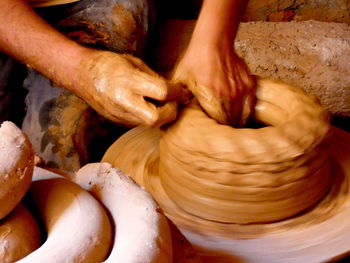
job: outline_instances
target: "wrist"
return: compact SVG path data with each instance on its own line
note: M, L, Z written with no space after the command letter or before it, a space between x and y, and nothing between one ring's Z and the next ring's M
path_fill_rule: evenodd
M88 48L86 48L79 53L79 59L75 66L74 71L71 71L75 73L70 74L71 78L71 83L69 83L70 87L66 87L73 92L78 96L88 101L92 101L99 91L100 92L104 89L103 87L106 83L107 78L114 73L119 70L123 62L122 55L108 51L99 50Z
M195 39L191 41L183 57L187 62L192 60L197 65L199 60L203 61L210 61L211 58L226 57L231 57L234 52L233 41L227 38L223 39L211 39L207 41L198 41Z
M191 49L196 50L196 52L201 51L208 50L213 52L218 51L224 51L233 48L234 38L229 36L229 35L222 34L221 36L219 35L214 35L203 37L201 37L197 35L193 35L190 41L188 48Z
M86 67L83 67L84 64L91 63L94 59L96 57L95 53L99 51L82 46L78 44L74 43L73 45L64 49L65 52L53 63L54 69L50 71L47 71L45 75L53 81L59 86L71 91L79 96L84 92L85 87L87 83L88 76L86 71Z
M203 20L197 22L191 38L190 44L200 46L212 46L214 47L223 44L227 45L228 43L232 44L236 35L237 28L238 24L236 25L231 24L227 25L220 25L214 22L214 23L210 20L205 20L201 19Z
M202 8L192 36L193 42L202 42L203 45L206 42L213 45L218 45L218 43L222 43L226 45L231 45L233 42L237 31L241 16L244 11L247 0L204 0Z

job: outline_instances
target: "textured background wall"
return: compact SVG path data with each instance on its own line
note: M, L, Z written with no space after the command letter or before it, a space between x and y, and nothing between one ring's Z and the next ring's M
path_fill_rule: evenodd
M324 107L337 116L350 116L350 80L349 76L350 68L350 25L343 23L334 23L315 21L291 22L259 22L242 23L235 40L235 48L238 55L245 59L248 66L253 74L264 77L270 77L281 80L292 85L303 87L307 92L316 96ZM156 63L152 66L161 72L171 71L179 56L185 49L190 38L195 24L195 20L170 20L163 24L161 41L153 58Z
M297 21L308 20L312 19L317 20L331 22L343 22L350 23L350 0L250 0L244 17L244 21L289 21L293 20Z
M350 23L350 0L250 0L244 16L244 21L289 21L294 20L298 21L311 19L330 22L343 22ZM159 16L168 18L189 19L194 19L197 17L202 1L200 0L171 0L166 1L162 0L154 0L157 6Z

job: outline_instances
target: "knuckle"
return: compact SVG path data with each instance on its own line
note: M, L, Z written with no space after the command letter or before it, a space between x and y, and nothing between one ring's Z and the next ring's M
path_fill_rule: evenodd
M154 112L150 114L149 114L145 120L145 124L149 126L154 126L157 122L159 118L159 116L158 112Z
M157 94L157 99L164 100L167 98L168 94L168 86L165 80L161 79L160 79L157 84L156 82Z

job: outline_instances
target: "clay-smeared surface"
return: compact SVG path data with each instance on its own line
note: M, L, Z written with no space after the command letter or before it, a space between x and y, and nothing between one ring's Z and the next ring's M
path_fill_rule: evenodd
M238 135L233 134L230 140L221 137L230 127L212 129L217 124L204 121L206 118L196 116L196 106L192 105L182 112L195 111L189 121L182 120L183 116L165 131L141 127L132 130L120 138L106 153L103 160L110 162L132 176L136 181L150 191L167 215L198 250L207 262L218 262L240 260L244 262L287 262L292 258L297 262L315 262L326 261L349 251L348 240L350 228L348 221L350 195L348 184L350 173L348 165L350 153L344 145L350 145L350 135L334 128L329 134L327 119L319 105L300 111L299 121L303 123L288 132L277 133L270 137L263 137L260 147L246 147L255 140L249 139L249 129L238 130ZM286 217L274 218L275 222L266 222L253 221L249 224L242 224L222 218L221 221L208 218L208 213L212 216L227 215L220 200L211 209L218 209L220 214L206 209L200 210L208 203L199 201L210 199L226 199L226 208L232 209L229 204L241 200L262 199L261 207L247 207L251 203L236 205L238 216L261 211L264 215L277 214L288 206L288 201L280 203L278 212L268 207L264 211L264 205L279 200L290 191L292 202L301 206L307 201L312 201L308 206ZM282 95L277 98L266 89L261 96L258 88L258 99L255 117L272 125L254 131L278 129L281 123L286 123L287 130L293 126L290 119L297 108L293 107L293 100L286 105ZM300 192L293 192L291 185L300 180L311 180L312 176L317 179L312 183L301 184ZM172 157L168 170L162 175L162 161L164 157ZM301 138L288 145L282 143L285 138L297 138L298 131ZM186 126L178 131L186 131L176 140L176 128L182 123ZM236 194L227 194L227 187L237 185ZM191 151L188 146L202 144L207 146ZM240 147L240 151L231 146L235 136ZM267 191L255 192L257 186L267 189L270 185L272 192ZM188 173L193 177L197 177L196 182L188 181L180 183L189 178ZM312 196L302 198L304 202L296 201L306 192ZM170 150L166 155L162 144L166 143ZM279 143L285 151L276 155ZM281 107L266 106L265 102L272 102L273 106L279 103ZM300 100L308 105L313 104L306 98ZM315 172L315 167L322 167L324 172ZM235 161L233 165L224 165L227 160ZM247 132L248 136L239 137L239 132ZM209 187L216 182L218 187L214 190ZM229 175L235 168L240 172L232 173L232 181ZM184 206L192 203L196 204L189 209ZM316 123L315 133L309 128ZM277 189L286 182L287 188ZM202 127L201 133L197 131L198 126ZM178 142L182 143L185 147L179 147ZM263 103L259 105L259 96ZM253 176L261 171L260 176ZM288 175L288 170L294 171ZM244 140L250 141L245 145ZM287 184L288 179L293 183ZM186 194L181 194L182 189ZM203 122L197 122L202 118ZM279 95L284 94L282 90Z
M162 186L172 201L187 213L199 218L224 223L238 223L243 224L274 221L284 219L303 211L318 202L329 188L330 173L328 160L327 147L324 143L329 131L328 117L326 112L300 89L266 79L260 79L258 83L255 119L270 126L258 129L238 129L220 124L209 118L194 101L181 112L177 121L164 130L159 143L159 175ZM138 167L140 162L129 163Z

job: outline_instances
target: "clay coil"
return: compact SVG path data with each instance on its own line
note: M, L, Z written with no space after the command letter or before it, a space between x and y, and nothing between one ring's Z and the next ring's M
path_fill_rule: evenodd
M134 263L138 262L149 263L172 263L172 246L169 227L165 216L159 213L157 205L148 192L141 188L120 170L112 167L109 163L94 163L85 165L72 178L72 180L93 194L95 198L103 204L112 217L115 228L114 244L110 254L104 263L127 262Z
M31 182L34 164L34 153L31 144L26 136L14 123L6 121L7 122L2 123L0 129L0 152L1 150L0 166L0 220L8 214L17 206L29 188Z
M20 263L46 263L73 262L77 263L82 262L92 263L97 262L102 262L108 254L111 246L111 238L112 234L110 222L106 213L102 206L86 191L74 183L57 175L52 176L52 173L43 171L43 169L37 168L34 175L35 182L31 183L30 192L34 204L37 208L44 225L47 231L47 239L39 248L17 262Z
M18 204L11 212L7 217L0 221L0 258L2 263L11 263L21 259L27 255L32 252L40 246L40 237L39 228L35 220L28 210L21 204Z

